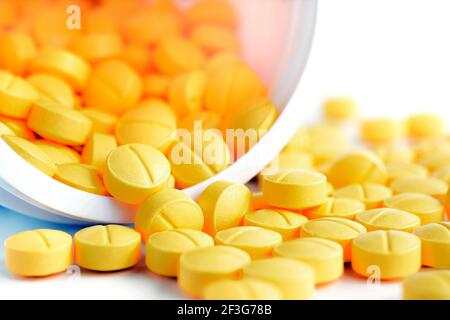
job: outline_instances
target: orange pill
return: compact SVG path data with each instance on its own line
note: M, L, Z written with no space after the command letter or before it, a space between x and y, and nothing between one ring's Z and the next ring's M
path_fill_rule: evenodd
M114 58L118 57L121 53L123 49L123 42L119 34L113 33L108 33L104 32L102 33L98 32L96 33L91 33L78 37L71 43L70 48L76 53L88 61L94 63L108 59Z
M16 74L22 75L28 68L30 62L36 53L36 48L33 40L28 34L21 32L8 32L0 38L0 66L4 69Z
M190 113L199 111L202 107L204 94L207 81L207 75L200 71L193 71L193 72L182 74L174 78L170 86L168 99L170 104L181 117Z
M169 90L170 82L170 78L162 75L156 74L150 74L144 77L144 96L149 97L166 98Z
M191 33L190 37L194 43L195 43L204 50L209 53L213 53L226 50L227 51L239 51L239 44L238 40L234 34L227 28L211 24L201 24L194 27Z
M193 25L203 23L208 23L222 26L230 28L235 28L238 23L238 18L234 8L229 1L225 0L203 0L197 2L189 8L186 14L186 18L189 24Z

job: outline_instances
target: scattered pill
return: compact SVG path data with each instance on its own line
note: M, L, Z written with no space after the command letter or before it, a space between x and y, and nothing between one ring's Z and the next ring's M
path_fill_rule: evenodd
M143 82L144 80L144 96L148 96L162 98L166 98L168 94L171 81L169 77L158 74L150 74L145 76Z
M106 134L110 134L114 133L115 128L118 118L116 115L109 113L93 108L84 108L80 111L92 121L92 132L94 132Z
M381 208L377 209L373 209L366 211L360 213L356 215L355 221L363 225L368 231L381 230L397 230L401 231L410 232L414 231L420 225L420 221L419 217L413 214L406 211L396 209L388 208Z
M356 200L360 201L364 203L367 209L372 209L377 208L382 206L384 200L392 196L392 191L384 185L371 183L364 183L362 184L352 184L342 188L337 189L334 194L336 198L347 198Z
M433 223L425 225L416 229L414 234L420 238L422 245L422 265L437 268L450 268L450 222L443 221L438 223Z
M391 188L394 194L409 192L421 193L432 196L440 201L444 201L448 188L447 184L443 181L439 179L430 177L406 177L395 180L391 185Z
M366 206L361 201L345 198L328 198L326 202L320 206L309 209L304 210L302 213L309 217L310 219L314 219L326 217L337 217L350 219L354 219L356 215L364 211Z
M28 71L29 65L36 53L36 47L32 37L26 33L18 31L14 31L3 34L0 38L0 65L2 69L12 72L12 73L21 75Z
M434 137L442 134L444 127L443 119L437 115L431 114L417 114L409 117L408 122L409 134L413 137L419 138L423 138Z
M59 144L44 140L37 140L33 142L37 146L48 156L55 165L59 165L73 163L80 163L81 159L80 155L74 150L68 147Z
M190 131L194 131L197 126L201 126L203 130L212 129L219 129L222 120L220 115L213 112L205 111L199 111L187 115L181 119L179 127L186 129Z
M168 95L168 100L170 104L174 109L178 115L183 116L194 112L198 112L202 108L205 89L207 81L207 75L200 71L191 71L193 72L177 75L171 82Z
M402 122L391 119L379 118L381 119L373 119L364 121L361 125L360 132L362 140L371 143L386 143L396 141L405 136L406 131Z
M72 109L75 105L74 95L71 87L65 82L57 77L48 74L42 73L35 73L28 77L27 81L32 84L35 89L39 92L39 99L52 103L61 105Z
M330 119L344 120L353 117L356 113L357 109L357 105L355 101L347 98L333 98L326 100L323 106L323 111L326 117Z
M282 295L279 289L275 286L267 282L251 279L242 279L240 280L225 280L213 282L206 287L203 293L203 298L207 300L282 300Z
M404 163L399 162L395 163L386 163L387 177L387 185L398 179L406 177L428 177L428 172L427 168L418 164L410 163Z
M450 165L439 168L432 173L432 177L440 179L446 182L448 186L449 184L450 186Z
M100 133L93 133L88 140L85 145L82 152L82 162L89 165L94 166L100 173L104 172L106 164L106 159L110 152L117 147L117 143L114 136Z
M77 54L91 63L96 63L108 59L117 58L122 53L123 47L123 42L121 38L118 34L110 32L93 32L75 38L73 42L70 44L70 48Z
M403 281L403 300L450 300L450 270L432 270L417 273L410 276Z
M227 28L211 24L197 24L192 30L190 36L191 40L208 53L213 53L223 51L238 51L239 47L239 43L238 40L233 32Z
M99 195L106 195L106 191L101 178L99 171L94 167L88 165L76 163L69 163L67 164L62 164L58 166L58 169L54 177L57 180L67 185L80 190L91 193Z

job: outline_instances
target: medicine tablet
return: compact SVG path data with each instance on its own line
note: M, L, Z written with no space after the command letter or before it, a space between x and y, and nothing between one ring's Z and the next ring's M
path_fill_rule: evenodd
M238 51L239 47L239 42L234 33L226 28L211 24L200 24L195 26L192 30L190 34L190 39L209 54L222 51L229 51L231 52Z
M86 228L79 231L74 235L75 249L75 261L80 267L91 270L104 272L109 271L116 271L126 269L132 267L138 263L141 257L141 237L139 233L131 228L117 225L113 225L101 226L99 225Z
M149 146L140 144L131 144L119 147L111 151L107 158L104 176L104 183L109 193L117 199L126 203L137 204L143 201L151 195L165 187L170 175L170 164L162 153L155 149Z
M59 181L65 184L80 190L91 193L101 195L106 195L106 191L101 178L100 174L95 167L83 164L74 163L65 164L59 165L56 173L54 178Z
M393 144L383 144L379 145L376 145L374 149L373 149L376 154L387 164L396 163L412 163L416 158L416 153L414 149L410 147L400 146Z
M197 297L201 296L207 285L215 281L224 280L236 280L240 277L242 270L251 260L249 256L246 252L236 248L224 246L216 246L212 247L207 247L190 250L181 255L178 283L182 290L191 295Z
M335 190L335 198L345 198L354 199L360 201L364 203L367 209L372 209L377 208L382 206L384 200L392 196L392 191L384 185L379 184L367 183L361 184L354 184Z
M180 257L183 253L196 248L203 247L214 247L214 240L207 234L197 230L179 229L156 232L150 236L146 245L146 264L149 270L157 274L170 277L176 277L178 274Z
M197 201L204 214L205 220L205 224L204 231L211 235L215 235L217 232L241 225L243 218L251 209L251 192L245 185L241 184L223 181L218 181L209 185L200 196Z
M356 219L355 220L365 226L368 231L381 230L397 230L401 231L410 232L414 231L420 225L420 221L419 217L409 212L390 208L382 208L378 209L374 209L362 212L356 215Z
M421 193L432 196L440 201L444 201L446 195L448 190L447 184L443 181L439 179L430 177L406 177L395 180L391 185L391 188L394 194L409 192Z
M332 183L334 187L339 188L352 184L359 183L375 183L384 184L387 178L386 168L380 159L373 153L360 151L354 151L340 157L335 161L332 164L327 172L328 180Z
M351 118L356 114L357 110L357 105L354 100L347 98L337 97L329 99L324 103L323 107L323 111L326 117L330 119L343 120Z
M235 247L246 251L252 259L256 259L265 258L271 255L274 248L282 242L282 238L280 234L276 232L258 227L248 226L241 226L220 231L216 234L215 239L217 244Z
M104 60L118 57L122 53L123 47L123 41L119 34L111 32L91 32L93 33L88 33L75 38L73 42L70 44L70 48L77 54L91 63L97 63Z
M251 279L243 279L241 280L223 280L214 282L205 287L203 294L203 298L207 300L282 300L282 295L279 289L275 286L267 282Z
M154 73L155 74L149 74L144 77L144 96L146 97L150 96L160 98L166 98L168 94L171 80L170 78L163 75L158 74Z
M344 198L328 198L326 202L320 206L309 209L304 210L302 213L309 217L310 219L314 219L326 217L337 217L350 219L354 219L356 215L364 211L365 207L364 203L357 200L350 199Z
M236 53L228 51L221 51L211 56L204 66L204 69L208 75L214 75L219 70L223 68L229 68L234 65L242 63L242 61Z
M199 111L187 115L181 119L179 127L186 129L190 131L199 130L199 125L203 130L212 129L219 129L222 120L220 115L213 112L205 111Z
M450 164L450 153L448 150L444 149L445 150L439 150L435 152L428 154L426 154L419 158L418 163L424 166L430 170L432 172L442 167L447 166Z
M83 89L86 85L91 72L91 68L87 62L79 56L67 50L58 48L46 47L39 50L32 62L30 68L31 72L43 72L52 74L57 76L68 82L76 91Z
M232 29L236 28L238 21L238 17L234 7L227 1L207 0L199 1L195 3L187 10L186 14L186 18L189 25L194 25L206 23L226 27Z
M92 128L92 123L90 119L77 110L63 107L59 105L48 103L38 103L33 106L30 113L27 124L31 129L42 137L52 141L72 146L82 145L86 143Z
M336 242L342 246L344 254L344 261L347 262L351 260L352 240L367 231L365 227L359 223L348 219L330 217L332 218L322 218L308 221L301 226L300 236L301 238L308 237L316 237L331 240Z
M11 136L3 135L2 137L5 142L21 157L33 166L45 174L52 177L56 174L57 168L48 155L37 146L31 142L17 136Z
M378 278L384 280L396 279L409 276L415 273L420 269L421 263L421 247L419 238L413 234L401 231L393 230L379 230L362 234L353 240L352 251L352 267L355 272L365 277L372 276L375 271Z
M313 169L314 160L312 155L306 152L291 150L287 150L281 152L261 173L261 175L264 175L266 170L278 170L279 168L284 169L294 168L301 169ZM261 176L258 177L261 179Z
M365 141L369 143L386 143L395 141L401 138L405 135L406 131L404 126L402 122L390 119L379 118L381 119L374 119L363 121L360 130L361 138Z
M244 226L257 226L280 233L284 241L299 237L300 231L300 226L307 222L308 218L303 215L285 210L271 208L273 209L263 209L250 212L244 216Z
M139 143L151 146L165 153L175 140L176 124L176 116L172 109L166 104L153 101L151 104L133 109L122 116L116 126L115 133L117 140L120 145L124 145L134 143Z
M387 185L398 179L406 177L428 177L428 172L427 168L417 164L411 163L386 163L387 177Z
M108 60L98 64L94 70L92 75L89 79L84 92L84 97L87 105L92 106L105 111L117 114L122 114L129 109L135 106L141 97L143 90L143 85L142 80L136 71L126 63L120 60Z
M444 124L443 120L440 116L432 114L418 114L411 116L408 120L408 125L409 133L412 137L421 138L425 138L434 137L442 134L444 129Z
M421 225L425 225L430 223L439 222L444 219L444 207L439 201L432 197L424 194L418 193L402 193L397 195L390 198L384 200L384 207L391 208L406 211L418 216L421 222Z
M301 127L300 126L285 148L285 150L290 151L288 150L301 151L307 151L309 150L311 146L311 142L310 131L305 127Z
M45 73L35 73L28 77L27 81L32 84L35 89L39 92L39 99L43 100L43 101L61 105L72 109L75 105L75 101L73 92L71 87L65 82L59 78Z
M203 100L207 79L206 74L200 71L191 71L193 72L180 74L172 79L169 90L168 99L169 102L179 116L184 116L190 113L200 111L203 105Z
M30 61L33 59L36 53L36 47L32 38L29 34L18 31L10 31L1 36L0 43L0 66L5 70L12 72L12 73L21 75L25 73L28 69Z
M158 191L145 201L143 205L138 212L136 216L135 228L141 233L144 243L146 243L149 236L156 232L175 229L184 229L203 230L204 220L203 214L199 206L188 196L182 191L174 189Z
M444 222L430 224L420 227L415 230L414 234L420 238L422 245L422 264L426 266L437 268L450 268L450 222L442 221Z
M310 238L303 238L287 241L274 248L274 255L286 258L294 259L310 265L315 271L315 283L320 284L336 280L343 275L344 269L343 250L341 246L335 242L330 240L312 237Z
M273 174L266 174L262 176L263 181L262 188L264 199L268 204L276 207L290 209L302 209L320 205L326 202L327 194L327 180L325 176L317 172L311 170L293 169L282 169Z
M92 121L92 132L104 133L105 134L110 134L114 133L114 131L118 118L116 115L106 112L93 108L84 108L80 111Z
M68 234L64 232L56 230L41 229L39 230L27 231L16 234L6 239L4 244L5 248L5 262L7 269L11 272L20 276L31 277L38 277L47 276L65 271L72 263L72 237Z
M440 179L446 182L448 186L449 184L450 186L450 164L449 166L445 166L440 168L436 170L432 173L432 177Z
M38 140L33 143L47 154L47 155L55 165L59 165L73 163L80 163L81 159L80 155L74 150L68 147L48 141L44 140Z
M25 121L14 119L13 119L6 117L0 116L0 122L6 125L10 130L14 132L14 134L22 138L29 140L34 140L36 137L33 131L29 129Z
M20 119L26 118L33 103L36 102L39 97L38 91L28 82L8 72L0 71L0 114L2 115Z
M315 276L315 271L310 265L296 260L277 257L264 259L255 260L244 267L243 278L246 279L254 279L268 282L278 287L282 291L283 299L294 300L301 300L310 298L314 292Z
M432 270L417 273L407 278L403 282L403 300L450 300L450 270Z
M106 164L106 159L110 152L117 147L117 143L114 136L100 133L93 133L88 140L85 145L82 152L82 162L86 164L90 165L96 168L100 173L104 172Z
M349 151L350 141L342 127L336 125L327 123L318 125L308 128L309 136L309 147L307 151L311 153L313 156L317 165L324 164L328 162L332 163L336 158Z

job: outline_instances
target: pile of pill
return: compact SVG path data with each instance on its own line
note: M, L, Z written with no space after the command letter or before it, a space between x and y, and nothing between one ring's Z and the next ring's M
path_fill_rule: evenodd
M174 278L189 297L209 299L308 299L324 284L337 281L349 267L363 280L376 273L380 280L402 280L404 299L450 299L450 222L445 221L450 209L450 139L445 133L442 119L432 114L413 115L404 121L385 119L359 120L355 101L342 98L329 99L323 106L323 122L299 129L282 153L257 176L260 191L251 191L247 185L225 181L211 183L195 201L178 189L194 185L225 169L237 154L220 136L199 135L205 145L222 151L218 161L210 161L209 156L188 144L173 140L178 127L193 132L194 121L200 121L206 129L269 129L277 115L276 109L266 96L267 90L253 71L241 61L235 32L238 21L232 8L225 0L201 0L181 13L167 0L160 0L147 7L140 1L103 0L96 2L84 1L79 4L89 7L85 31L73 33L64 28L53 28L60 14L53 3L45 17L34 16L32 9L16 11L22 2L0 2L2 6L10 6L11 17L3 15L0 51L0 133L4 141L22 157L42 172L74 188L101 195L111 195L119 201L140 205L133 228L119 225L93 226L81 230L73 236L58 230L32 230L13 235L5 241L6 266L11 273L24 277L42 277L64 272L73 262L87 270L110 272L135 267L144 257L147 268L157 275ZM346 132L347 126L357 126L360 130L358 148ZM173 149L181 150L192 162L179 162L171 157ZM15 22L19 12L23 17L19 25Z

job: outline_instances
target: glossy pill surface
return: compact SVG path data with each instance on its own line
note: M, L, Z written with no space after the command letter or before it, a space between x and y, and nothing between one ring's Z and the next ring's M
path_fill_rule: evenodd
M203 298L207 300L278 300L282 299L282 295L279 289L275 286L267 282L251 279L243 279L241 280L227 280L217 281L212 283L206 287L203 294Z
M356 219L355 220L365 226L368 231L381 230L398 230L407 232L411 232L415 230L420 224L420 219L415 215L406 211L396 209L386 208L381 208L379 209L374 209L362 212L356 215Z
M450 222L443 221L439 223L434 223L423 226L415 230L414 234L420 238L422 246L422 264L426 266L437 268L450 268Z

